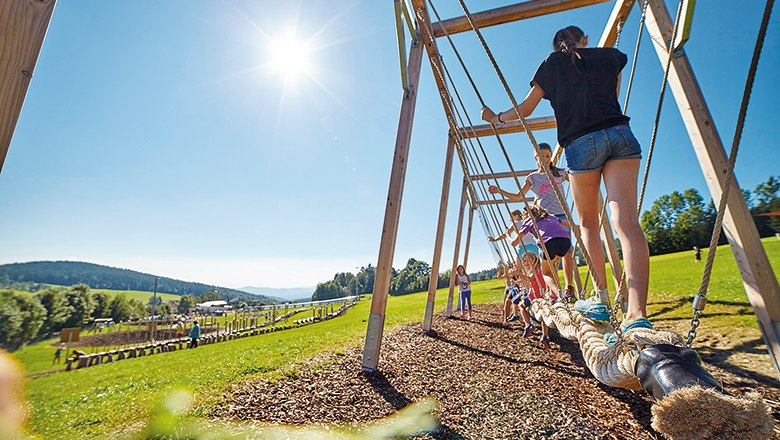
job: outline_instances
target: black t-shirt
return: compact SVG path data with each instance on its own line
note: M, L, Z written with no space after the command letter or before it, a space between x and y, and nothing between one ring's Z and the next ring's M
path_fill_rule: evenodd
M630 118L622 114L616 92L618 75L627 63L627 56L615 48L582 48L577 51L582 56L576 60L576 66L572 63L570 55L560 52L554 52L540 65L531 82L531 87L535 83L541 87L554 110L557 121L558 142L564 147L571 141L585 134L613 126L627 123Z

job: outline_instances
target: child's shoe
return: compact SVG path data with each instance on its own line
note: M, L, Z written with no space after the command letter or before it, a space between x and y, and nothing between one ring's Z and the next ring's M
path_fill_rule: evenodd
M625 334L629 331L635 329L642 328L653 329L653 324L647 319L643 317L630 321L623 321L620 326L622 333ZM619 338L614 332L610 332L604 334L603 338L605 343L610 346L614 346L617 342Z
M545 349L549 350L553 349L552 348L550 344L550 341L548 337L544 335L542 335L540 339L540 343Z
M525 338L527 338L531 336L532 335L535 328L533 324L528 324L524 329L522 337Z
M577 299L576 296L576 291L574 287L570 285L569 285L564 289L562 297L567 301L565 302L572 302Z
M575 311L585 314L587 310L587 301L583 299L579 299L574 303L574 307Z
M609 322L610 316L606 305L602 303L595 296L587 300L586 311L586 317L594 321Z

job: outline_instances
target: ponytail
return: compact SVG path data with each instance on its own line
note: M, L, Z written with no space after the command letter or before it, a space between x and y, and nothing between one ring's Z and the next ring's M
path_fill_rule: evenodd
M577 50L580 48L582 39L585 37L584 32L578 27L572 25L557 31L552 41L553 51L565 53L570 55L572 64L579 73L576 62L579 57Z

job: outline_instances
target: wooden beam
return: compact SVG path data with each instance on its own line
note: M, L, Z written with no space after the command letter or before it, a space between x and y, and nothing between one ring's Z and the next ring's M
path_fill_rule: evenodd
M434 252L429 283L428 294L423 323L423 332L427 332L431 330L435 301L435 297L438 284L439 271L444 232L446 224L446 218L450 188L454 151L454 141L452 136L448 136L448 141L446 149L445 165L439 211L437 228L434 246Z
M614 6L598 44L599 47L612 47L617 39L618 31L629 15L636 0L617 0Z
M501 172L493 174L482 174L470 176L471 181L478 180L488 180L509 178L526 176L536 171L535 168L531 170L519 170L514 172Z
M461 138L467 138L493 136L494 132L489 123L474 126L464 127L458 128ZM547 116L545 117L529 118L526 120L530 128L534 130L548 129L557 127L557 123L554 116ZM524 132L524 128L519 120L507 121L509 122L495 124L497 134L508 134Z
M392 273L392 265L397 234L412 129L422 60L423 48L419 44L411 48L409 59L410 94L405 93L402 101L400 113L385 213L371 306L363 355L362 367L364 371L373 371L377 368L384 325L386 305Z
M0 3L0 172L3 166L34 70L55 5L55 0L7 0Z
M479 206L502 204L525 203L522 201L514 201L507 199L498 199L500 200L496 200L476 201ZM525 202L533 203L535 199L533 198L525 198Z
M763 334L770 355L780 376L780 287L760 239L754 222L736 181L729 194L724 221L724 229L743 279L743 284ZM672 59L669 76L669 86L677 104L716 207L723 195L723 186L727 164L727 155L687 56L682 53ZM655 41L666 42L671 38L673 22L663 0L649 0L646 23L649 32ZM667 60L667 48L653 44L663 66ZM699 331L706 331L707 322L705 317Z
M531 0L523 2L480 12L472 13L475 23L482 28L550 14L563 11L606 2L611 0ZM456 18L446 19L433 24L434 36L438 38L445 35L444 31L450 34L454 34L468 31L472 29L466 17L462 16Z
M466 242L464 252L464 257L463 264L465 268L468 268L468 262L470 247L472 229L474 212L474 208L470 207L469 212L468 224L467 228L466 237Z
M449 318L452 314L453 296L456 280L457 268L459 256L460 246L463 224L463 220L466 203L467 181L464 179L461 197L458 222L456 230L456 237L453 255L453 262L451 272L451 277L445 314L445 318Z

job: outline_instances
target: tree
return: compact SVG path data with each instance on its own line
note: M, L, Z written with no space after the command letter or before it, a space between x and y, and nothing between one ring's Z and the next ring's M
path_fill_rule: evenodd
M79 284L70 287L66 295L67 300L72 310L71 314L66 323L66 327L81 327L90 322L91 317L94 306L93 299L88 286L84 284Z
M652 255L691 249L695 245L702 246L708 242L712 223L712 208L705 206L702 197L696 190L691 188L681 192L676 191L671 194L662 196L655 201L650 210L643 213L641 219L641 224L647 238L649 248Z
M395 295L400 295L427 290L430 274L430 266L423 261L410 258L405 267L394 276L391 282L390 290L390 294Z
M195 297L191 295L184 295L180 297L180 298L177 304L177 313L182 314L189 314L190 310L197 304Z
M107 294L103 293L96 293L92 295L94 307L92 313L92 317L96 319L99 318L107 318L110 314L110 306L111 298Z
M46 316L46 309L41 305L36 297L27 293L21 293L8 290L0 291L0 345L12 350L20 347L37 336Z
M222 299L220 295L216 292L212 291L208 291L210 292L205 292L200 298L202 302L215 301L221 300Z
M110 302L110 317L117 323L130 320L134 317L134 308L132 302L123 294L115 295Z
M780 197L777 196L780 191L780 177L770 176L767 181L757 186L753 192L754 196L753 198L755 202L751 210L753 214L761 214L771 212L780 211ZM780 217L776 216L769 217L765 216L755 216L756 225L760 236L764 237L773 235L780 232Z
M72 311L65 294L61 289L55 288L48 288L36 293L39 303L43 306L46 311L46 315L43 323L39 331L39 335L43 335L58 331L64 327L66 322Z

